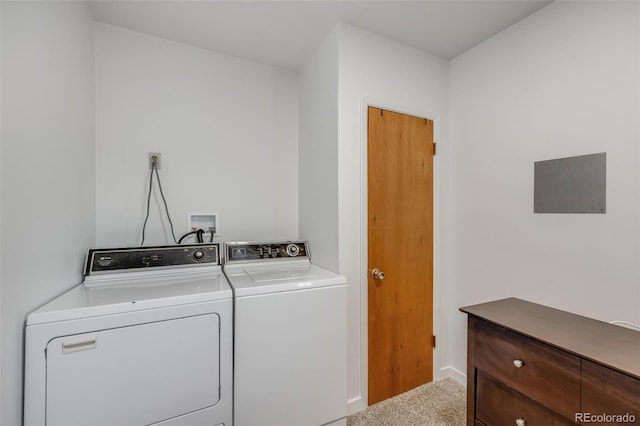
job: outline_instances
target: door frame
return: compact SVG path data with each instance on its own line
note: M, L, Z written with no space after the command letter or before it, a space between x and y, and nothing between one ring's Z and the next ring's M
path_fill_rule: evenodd
M361 123L360 142L360 204L359 208L360 218L360 272L359 276L361 315L360 321L361 339L360 355L361 371L361 409L366 408L368 399L368 226L368 107L373 107L432 120L434 124L434 140L438 145L438 152L442 146L441 125L441 116L429 110L413 105L366 97L360 97L360 119ZM433 332L437 337L437 344L433 351L433 381L439 380L448 376L441 365L444 360L442 348L447 342L449 338L442 333L441 317L443 310L443 294L441 286L441 253L438 249L441 245L441 218L440 214L441 200L440 155L436 154L433 163Z

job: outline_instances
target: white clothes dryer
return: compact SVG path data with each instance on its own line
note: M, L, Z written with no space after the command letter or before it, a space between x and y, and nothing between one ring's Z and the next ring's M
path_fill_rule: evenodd
M235 303L234 348L234 425L239 426L293 426L346 425L347 391L347 286L345 277L311 264L307 242L235 242L225 244L226 259L224 271L234 291Z
M233 315L232 291L221 269L218 243L180 246L90 250L86 266L84 282L28 315L25 330L24 426L127 426L160 425L167 426L232 425Z

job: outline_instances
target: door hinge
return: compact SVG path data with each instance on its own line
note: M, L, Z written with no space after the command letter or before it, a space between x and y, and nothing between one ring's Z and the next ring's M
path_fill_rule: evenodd
M436 336L434 335L433 334L431 339L432 347L435 348L436 348Z
M433 156L437 155L436 154L436 151L437 145L434 141L433 146Z

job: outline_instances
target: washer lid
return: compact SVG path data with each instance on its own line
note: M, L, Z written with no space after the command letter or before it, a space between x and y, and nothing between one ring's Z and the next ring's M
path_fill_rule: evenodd
M318 279L320 276L316 268L312 269L307 266L297 267L292 267L284 269L277 269L269 268L263 269L261 268L244 270L255 283L267 283L275 281L301 280L305 281Z
M281 262L277 264L263 265L238 265L229 267L225 266L225 273L235 291L235 296L243 296L273 293L331 286L346 284L346 278L333 272L312 264L306 261L298 262Z
M82 283L33 312L27 318L27 325L56 321L91 317L112 314L218 300L232 300L231 288L219 267L201 267L199 272L194 270L184 274L142 274L134 273L113 275L110 284L90 287ZM100 279L107 280L106 276Z

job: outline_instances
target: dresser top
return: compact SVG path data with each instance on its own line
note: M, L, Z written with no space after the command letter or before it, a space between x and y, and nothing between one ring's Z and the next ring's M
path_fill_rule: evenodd
M640 380L640 332L542 305L515 298L509 298L460 308L461 311L577 355L634 377Z

